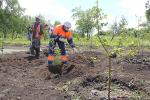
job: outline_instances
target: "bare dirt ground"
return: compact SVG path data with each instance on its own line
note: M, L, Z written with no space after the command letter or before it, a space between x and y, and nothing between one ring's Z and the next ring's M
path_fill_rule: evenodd
M39 59L30 59L29 55L25 52L19 52L11 54L6 54L0 55L0 100L107 100L108 80L108 60L104 53L100 51L85 51L77 54L70 54L69 59L70 57L69 64L74 66L66 74L60 75L54 74L49 72L47 66L47 58L44 52L41 52L41 55ZM145 52L141 55L138 55L133 57L119 58L112 58L112 69L111 92L111 100L150 100L150 52Z

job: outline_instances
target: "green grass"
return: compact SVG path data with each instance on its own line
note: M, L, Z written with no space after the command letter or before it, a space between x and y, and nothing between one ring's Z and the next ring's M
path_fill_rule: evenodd
M9 39L5 39L4 42L5 44L16 45L29 45L30 43L31 42L26 39L22 38L18 38L13 40Z
M105 36L101 38L107 41L105 41L106 43L107 44L111 46L127 46L125 47L132 46L138 46L139 44L139 40L137 38L129 37L125 37L125 38L118 36L120 37L115 37L111 42L111 37L107 36ZM85 38L81 38L80 40L74 39L76 44L85 45L91 45L91 44L95 46L100 46L101 45L98 38L96 37L91 38L93 39L88 40ZM140 40L140 45L146 46L150 46L150 41L148 40Z
M148 40L143 40L145 39L139 41L137 38L129 37L120 37L122 36L115 37L111 42L111 37L107 36L103 36L105 37L101 37L106 41L104 42L110 46L127 46L125 47L130 46L138 46L140 42L140 45L146 46L150 46L150 41ZM74 38L74 42L76 45L91 46L95 46L97 47L101 45L98 38L95 36L93 37L92 38L92 39L87 40L87 38L79 38L81 39ZM2 45L4 41L4 45L30 45L31 42L25 38L19 38L12 40L8 38L9 39L4 39L0 38L0 48ZM45 40L42 39L41 41L42 45L48 45L48 40L49 39Z
M0 38L0 46L1 48L3 42L3 45L19 45L17 46L22 45L30 45L31 41L28 40L24 38L18 38L13 40L11 39L4 39ZM48 44L48 40L44 40L46 41L42 40L42 45L47 45Z

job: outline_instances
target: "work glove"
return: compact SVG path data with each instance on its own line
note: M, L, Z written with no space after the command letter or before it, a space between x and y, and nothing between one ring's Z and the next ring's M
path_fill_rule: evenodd
M78 51L74 46L73 51L75 53L79 52Z
M59 41L64 42L66 41L66 39L61 37L60 36Z

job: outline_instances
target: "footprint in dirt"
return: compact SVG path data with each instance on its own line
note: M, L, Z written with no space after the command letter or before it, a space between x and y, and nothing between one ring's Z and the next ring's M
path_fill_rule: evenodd
M36 59L40 59L33 56L28 56L23 58L26 59L29 61L35 60Z

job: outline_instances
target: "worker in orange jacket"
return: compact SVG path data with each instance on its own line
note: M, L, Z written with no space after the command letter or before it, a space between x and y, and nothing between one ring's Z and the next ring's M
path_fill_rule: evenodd
M77 48L76 50L75 45L73 42L72 32L69 30L71 27L71 23L67 21L68 22L66 22L63 24L57 25L54 29L52 33L51 32L50 37L51 41L49 43L49 47L48 60L48 64L49 68L53 63L54 59L54 49L56 46L57 43L58 45L58 46L61 51L61 56L60 58L62 62L62 64L67 64L68 58L66 52L65 45L64 41L65 42L66 39L67 41L72 48L74 52L77 52Z
M32 26L32 36L31 41L32 43L30 49L31 55L38 59L40 55L40 43L41 37L43 34L43 27L40 23L40 17L38 16L34 19L36 19L36 21Z

